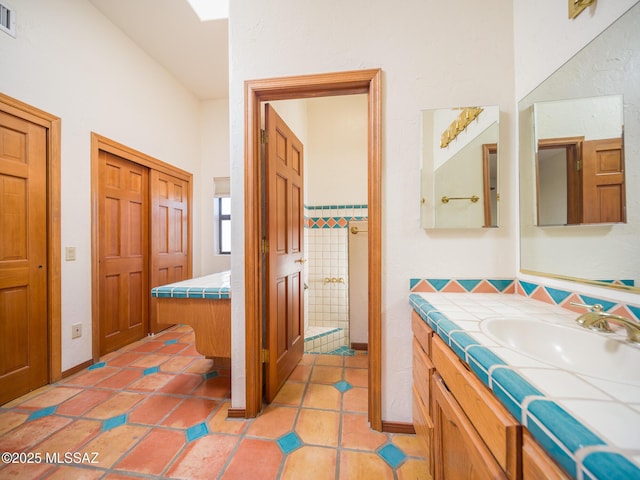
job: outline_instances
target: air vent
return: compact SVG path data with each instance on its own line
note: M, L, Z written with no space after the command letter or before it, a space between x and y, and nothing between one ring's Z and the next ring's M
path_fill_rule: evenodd
M0 29L6 33L14 37L16 36L15 31L15 16L14 12L11 8L4 4L0 2Z

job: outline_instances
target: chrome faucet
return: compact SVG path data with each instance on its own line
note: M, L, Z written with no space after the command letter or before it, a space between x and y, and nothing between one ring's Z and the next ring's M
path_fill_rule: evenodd
M609 333L613 332L609 324L611 323L622 326L626 329L628 342L640 343L640 322L621 316L604 312L604 307L600 304L589 305L571 302L571 305L589 309L589 311L579 316L575 321L582 327L601 332Z

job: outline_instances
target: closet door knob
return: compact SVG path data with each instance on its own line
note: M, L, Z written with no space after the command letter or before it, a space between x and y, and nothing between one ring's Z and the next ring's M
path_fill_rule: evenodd
M296 259L295 262L297 263L304 264L307 260L304 258L299 258L301 259Z

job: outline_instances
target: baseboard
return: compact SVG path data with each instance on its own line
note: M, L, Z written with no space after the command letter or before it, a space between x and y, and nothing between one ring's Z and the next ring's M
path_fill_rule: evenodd
M351 349L355 350L364 351L368 351L368 343L351 343Z
M382 421L382 431L388 433L413 434L415 434L415 430L413 424L411 423Z
M67 370L62 372L62 378L64 379L89 367L95 363L92 359L87 361L73 367Z
M246 409L242 408L229 408L228 411L228 418L240 418L244 419L246 416Z

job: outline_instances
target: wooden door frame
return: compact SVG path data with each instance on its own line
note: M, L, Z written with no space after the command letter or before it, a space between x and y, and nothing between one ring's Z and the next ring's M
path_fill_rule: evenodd
M490 155L498 153L498 143L482 144L482 157L483 179L484 213L484 228L489 228L492 226L491 211L491 202L490 175L491 171L490 164ZM496 225L498 220L496 217Z
M17 117L41 126L46 129L47 157L46 161L47 167L46 177L47 187L46 199L47 203L47 303L48 347L48 378L50 384L62 379L61 321L61 233L60 218L61 205L60 201L61 193L60 173L61 153L61 119L48 113L15 99L0 93L0 110Z
M582 159L582 143L584 140L584 136L570 137L539 139L536 148L536 170L535 174L536 178L536 222L540 226L540 210L539 206L540 192L539 180L540 176L539 167L539 159L538 154L539 150L562 149L566 150L567 180L567 224L578 224L582 223L582 172L574 168L577 162Z
M267 101L297 99L354 94L368 94L368 214L369 218L368 253L369 296L368 303L369 356L368 381L368 415L371 428L382 431L381 384L381 303L382 283L381 260L382 167L382 69L365 70L245 81L244 141L245 145L244 213L245 249L245 332L246 390L245 417L256 417L262 408L262 336L263 300L262 283L263 265L261 249L262 221L262 192L260 162L261 103Z
M190 279L192 275L192 248L193 206L192 199L193 185L192 174L176 167L93 132L91 132L91 200L92 276L92 358L95 363L100 359L100 326L99 309L100 301L99 288L100 282L99 259L99 162L99 152L104 151L145 167L165 173L189 182L187 205L188 203L188 234L187 275ZM149 235L151 236L152 220L150 211L149 222ZM148 270L151 264L151 256L149 256ZM151 248L149 244L149 255L151 255ZM149 200L151 200L151 195L149 191ZM151 202L148 207L151 211Z

